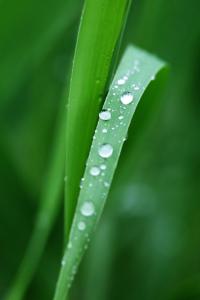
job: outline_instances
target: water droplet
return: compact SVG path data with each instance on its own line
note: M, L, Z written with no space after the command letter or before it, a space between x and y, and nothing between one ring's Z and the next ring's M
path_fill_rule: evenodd
M125 83L125 79L120 79L117 81L118 85L123 85Z
M85 222L81 221L78 223L78 228L80 231L84 231L86 227L86 226Z
M105 128L103 128L102 131L103 133L107 133L108 130Z
M108 158L112 156L113 152L113 147L109 144L102 144L99 149L98 152L99 155L103 158Z
M109 183L108 182L104 182L104 186L107 187L109 187Z
M102 110L99 114L100 119L106 121L107 121L111 119L111 115L110 111L106 110Z
M121 115L117 118L120 120L121 120L125 117Z
M133 96L130 92L126 92L124 93L123 93L120 99L123 104L126 105L130 104L133 100Z
M61 264L63 267L66 263L65 259L62 259Z
M140 89L139 86L135 86L134 89L135 90L139 90Z
M67 176L64 177L64 182L68 181L67 180Z
M104 170L107 168L105 164L101 164L103 165L100 165L100 167L103 171Z
M86 201L86 203L85 201L81 208L81 211L82 215L86 216L87 217L93 215L95 210L94 207L93 203L91 202Z
M98 176L100 174L100 170L99 167L95 166L93 166L92 168L91 166L90 173L92 176Z

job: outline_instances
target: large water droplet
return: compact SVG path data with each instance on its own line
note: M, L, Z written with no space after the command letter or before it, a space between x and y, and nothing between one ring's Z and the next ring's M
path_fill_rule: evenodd
M120 99L123 104L126 105L130 104L133 100L133 96L130 92L126 92L124 93L123 93Z
M103 144L99 147L98 154L103 158L110 158L108 157L112 156L113 152L113 147L109 144Z
M81 221L78 223L78 228L80 231L84 231L86 227L86 226L85 222Z
M99 114L100 119L106 121L107 121L111 119L111 115L110 111L106 110L102 110Z
M91 166L90 173L92 176L98 176L100 173L100 168L96 166L93 166L92 168Z
M81 208L81 211L82 215L86 216L87 217L93 215L95 210L94 207L93 203L88 201L84 202L84 203Z

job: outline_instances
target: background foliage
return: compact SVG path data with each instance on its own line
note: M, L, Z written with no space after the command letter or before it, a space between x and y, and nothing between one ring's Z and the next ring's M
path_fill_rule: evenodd
M200 300L200 258L199 254L200 242L200 229L199 175L200 157L199 125L200 29L199 15L200 5L199 0L193 0L189 3L185 0L170 1L160 0L134 0L132 6L123 43L122 51L131 42L161 57L171 65L171 76L157 113L153 115L144 128L142 126L147 117L138 120L129 134L129 141L126 145L112 188L106 210L94 240L82 265L71 294L71 299L92 300L108 299L173 300ZM0 177L0 299L5 294L15 276L31 233L38 206L39 197L45 178L45 171L48 165L57 116L69 75L82 2L78 0L39 1L9 0L1 0L0 5ZM25 299L52 299L62 254L63 230L63 215L61 211L35 277Z

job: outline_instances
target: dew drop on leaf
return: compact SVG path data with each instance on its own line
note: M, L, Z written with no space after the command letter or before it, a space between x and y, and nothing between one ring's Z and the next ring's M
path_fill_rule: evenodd
M117 81L118 85L123 85L125 83L125 79L120 79Z
M87 217L93 215L95 210L94 207L93 203L88 201L84 202L84 203L81 208L81 211L82 215L87 216Z
M126 92L124 93L123 93L120 99L123 104L126 105L130 104L133 100L133 96L130 92Z
M61 262L61 264L63 267L66 263L66 262L64 258Z
M92 168L91 166L90 173L92 176L98 176L100 173L100 168L96 166L93 166Z
M106 110L102 110L99 114L100 119L106 121L107 121L111 119L111 115L110 111Z
M84 231L86 227L86 226L85 222L81 221L78 223L78 228L80 231Z
M113 152L113 147L109 144L103 144L99 147L98 154L103 158L108 158L112 156Z
M106 168L106 166L107 165L104 164L100 165L100 168L103 170L107 169Z

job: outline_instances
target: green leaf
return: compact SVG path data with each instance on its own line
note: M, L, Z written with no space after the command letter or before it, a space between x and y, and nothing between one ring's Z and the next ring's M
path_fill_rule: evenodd
M48 169L46 173L46 178L44 186L41 195L41 202L40 206L33 231L24 257L20 266L19 270L12 287L9 290L6 300L18 300L23 299L26 291L34 275L39 263L40 259L42 255L50 233L53 226L59 210L61 202L62 196L63 181L64 167L65 152L64 145L64 134L65 120L62 106L62 111L59 117L58 126L52 151L49 165Z
M67 294L79 264L100 217L105 203L122 148L123 144L126 139L130 123L137 106L144 92L157 73L162 69L164 63L157 58L145 52L134 47L130 46L127 50L121 62L111 86L102 111L104 115L100 114L100 119L97 126L86 167L78 200L78 202L70 234L69 240L62 262L62 266L59 277L55 296L53 300L64 300Z
M66 240L69 232L77 200L80 180L83 174L84 170L85 161L88 155L90 145L93 133L97 120L98 111L106 90L106 84L108 80L115 47L120 37L120 33L123 27L131 0L104 0L100 1L86 0L82 16L77 42L72 72L70 89L68 106L66 156L66 175L67 177L65 199L66 199L65 208L65 220ZM81 134L84 133L84 138Z
M0 77L1 77L0 83L1 107L7 105L12 99L11 95L15 94L18 88L26 79L30 72L34 70L35 66L42 60L45 55L48 55L50 49L52 49L66 29L71 27L79 12L81 0L71 0L67 1L59 0L55 3L54 1L46 1L32 0L28 2L24 0L15 1L15 0L5 1L1 2L0 19L0 36L1 44L0 49L1 55L0 59L1 69Z

